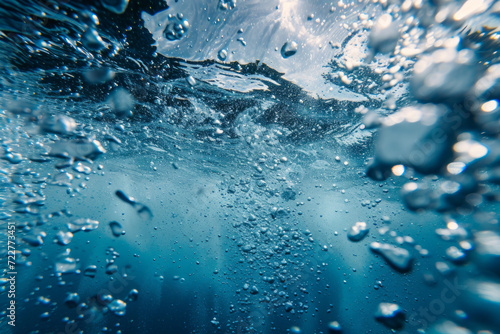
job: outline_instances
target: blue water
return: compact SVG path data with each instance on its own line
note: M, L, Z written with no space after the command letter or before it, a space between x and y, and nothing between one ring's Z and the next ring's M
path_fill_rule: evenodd
M498 3L493 1L430 2L406 1L402 2L240 1L97 1L88 2L9 0L0 5L0 136L2 143L0 174L1 333L392 333L497 333L500 329L497 315L500 307L498 200L499 114Z

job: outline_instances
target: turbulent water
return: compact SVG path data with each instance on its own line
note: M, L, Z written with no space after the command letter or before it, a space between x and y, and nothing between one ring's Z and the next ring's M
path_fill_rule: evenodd
M331 2L296 0L256 0L164 1L114 0L66 1L4 0L0 5L0 246L0 333L325 333L382 333L481 334L500 333L500 228L498 223L500 170L500 31L500 3L490 0L430 0Z

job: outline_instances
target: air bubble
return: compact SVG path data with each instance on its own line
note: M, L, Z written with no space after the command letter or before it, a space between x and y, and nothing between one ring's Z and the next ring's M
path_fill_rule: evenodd
M288 58L296 54L298 50L298 44L294 41L288 41L282 46L281 50L281 54L283 58Z

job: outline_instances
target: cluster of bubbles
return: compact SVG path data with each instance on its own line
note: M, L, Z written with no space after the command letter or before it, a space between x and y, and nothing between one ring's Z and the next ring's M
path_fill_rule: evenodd
M485 26L469 27L466 19L476 16L485 22L491 22L498 14L498 6L495 2L466 0L459 2L443 1L435 2L407 1L385 5L387 13L380 17L370 32L369 43L373 53L386 53L395 61L411 48L414 61L413 70L409 76L409 85L412 101L388 116L380 117L373 111L366 111L364 122L368 127L378 127L374 158L367 170L367 175L375 180L383 180L392 175L409 178L402 188L401 197L407 208L413 211L436 211L443 215L447 228L435 231L446 240L453 240L457 244L448 248L445 255L448 261L459 267L473 268L473 275L463 273L462 281L469 291L457 305L461 317L439 323L429 331L434 334L471 333L481 330L488 334L498 328L498 322L491 308L498 310L500 304L492 302L487 296L498 296L500 279L495 269L498 265L499 226L497 214L498 178L500 112L499 99L500 76L497 51L500 46L496 30ZM389 249L393 253L388 256L395 269L406 269L409 264L407 255L377 243L370 246L373 251L381 253ZM401 318L401 310L391 304L380 306L379 313L390 314L392 319ZM402 323L385 323L391 328L398 329ZM448 267L444 262L437 262L436 267ZM377 320L385 318L377 313ZM469 217L474 218L471 225Z
M219 4L218 5L219 9L226 10L234 9L236 6L236 0L219 0Z
M45 209L47 202L46 192L50 186L60 188L59 192L74 197L84 191L90 178L104 175L102 165L96 165L95 161L108 151L108 143L96 139L95 133L82 120L68 114L65 102L48 108L38 101L28 99L13 88L14 96L9 95L8 90L1 86L7 102L2 103L1 139L2 145L2 188L1 201L9 203L2 208L2 221L16 221L17 245L20 249L15 251L16 265L30 267L34 265L29 257L32 253L28 248L20 248L24 245L34 248L51 247L51 241L59 249L50 249L52 263L47 269L47 278L40 274L35 277L37 284L46 282L52 276L60 287L65 287L68 282L67 296L61 304L39 293L35 303L52 307L40 315L40 320L49 322L61 305L77 310L75 319L63 318L63 326L79 331L79 320L109 313L120 317L125 315L127 303L137 300L139 293L134 288L124 297L115 296L118 292L101 291L90 297L81 297L71 281L75 275L83 274L87 279L94 279L101 271L97 265L91 264L83 267L78 254L71 245L81 241L83 233L95 232L101 224L98 220L84 217L75 217L68 209L47 213ZM10 35L12 39L23 38L24 42L15 48L29 48L28 52L22 51L21 56L37 57L43 54L47 60L59 57L69 46L70 52L64 56L79 54L90 66L81 73L83 81L91 85L101 85L115 78L115 72L109 68L100 66L104 52L118 41L103 37L105 33L99 30L100 23L96 14L90 10L78 11L78 7L41 3L33 5L44 10L35 14L45 16L46 20L25 26L19 35ZM105 103L111 114L120 119L131 117L135 101L125 89L117 88L109 94ZM128 0L104 0L97 2L105 9L115 14L123 14L129 4ZM113 258L107 264L104 272L110 280L126 277L126 273L120 273L114 259L119 255L111 251ZM134 202L138 215L147 219L153 215L147 206ZM116 238L126 233L118 222L109 222L111 233ZM6 282L3 276L0 280L0 293L6 297ZM57 33L51 25L51 19L61 24L61 34ZM120 140L109 134L107 142L115 144ZM49 42L37 42L35 38L54 38ZM70 69L62 66L62 76L69 75ZM41 71L35 71L29 75L38 76ZM2 72L11 64L4 63ZM69 29L64 29L63 23L68 24ZM25 298L24 302L29 303L31 298ZM78 99L78 93L70 95ZM23 309L20 305L18 313L22 313ZM60 39L61 43L56 43L54 39Z
M164 28L163 34L166 39L170 41L174 41L179 40L184 37L187 32L189 28L189 22L184 18L183 14L179 13L176 15L169 14L165 29Z
M447 227L436 231L440 237L455 242L444 254L446 261L438 261L435 266L443 273L451 271L450 266L475 268L475 275L464 275L468 290L464 296L459 318L437 324L430 331L434 334L468 333L498 329L500 282L499 224L495 214L500 176L500 74L497 51L500 45L497 31L483 27L473 32L463 25L472 17L497 16L500 10L494 2L469 0L460 2L407 0L400 3L381 2L385 12L372 24L364 15L360 18L370 30L368 41L370 52L367 61L387 56L389 65L380 75L389 89L407 78L411 96L403 106L383 117L369 107L357 109L364 115L365 129L377 129L374 157L365 174L378 182L394 175L408 179L401 191L401 199L409 210L419 212L427 210L442 213ZM98 230L100 222L91 218L75 217L67 210L43 215L40 211L47 199L44 194L47 184L60 187L73 197L86 189L85 181L102 173L102 165L95 167L95 161L122 142L114 133L124 133L127 118L133 117L136 102L131 92L121 87L113 87L104 102L114 118L120 121L112 131L107 125L97 130L63 113L48 113L33 104L17 100L5 106L2 133L3 162L10 165L1 169L0 176L12 193L2 200L11 201L13 210L2 213L2 221L25 215L36 218L18 226L23 242L32 247L41 247L49 238L65 249L54 259L53 270L61 286L65 285L64 276L80 273L93 280L101 271L94 263L83 267L69 247L82 233ZM289 209L298 194L296 186L300 179L290 172L293 164L276 145L284 131L251 124L253 132L244 124L235 130L249 147L264 151L241 175L226 176L220 188L226 198L244 209L228 208L234 229L234 240L242 263L248 264L248 271L262 271L261 279L247 281L237 291L239 307L231 306L230 311L250 314L250 300L289 315L308 313L310 288L303 278L291 273L292 266L312 272L318 282L327 263L316 263L307 257L318 244L312 232L299 228L291 216L300 209ZM137 301L138 291L133 288L125 298L102 292L83 302L77 292L68 292L64 305L86 311L124 316L128 302ZM67 42L90 60L114 44L97 31L99 21L95 14L87 13L78 43ZM408 249L384 242L370 242L369 249L399 273L408 273L415 261ZM396 302L381 302L374 314L374 319L392 330L404 329L406 313ZM182 14L170 14L163 33L166 40L175 41L186 36L190 24ZM104 67L84 71L83 76L88 84L105 84L115 79L115 71ZM133 208L146 222L154 216L149 207L117 189L116 198ZM361 243L371 232L366 222L355 222L346 233L348 240ZM113 277L119 273L118 252L108 248L104 274ZM101 5L117 15L126 11L128 1L101 0ZM289 40L281 48L282 58L296 55L299 45ZM32 163L50 164L56 170L45 177L33 170ZM111 236L118 238L126 233L117 220L108 223ZM67 221L53 232L39 227L60 217ZM340 64L347 73L366 65L345 61ZM27 126L32 130L14 137L8 128ZM328 324L328 333L342 333L341 324L335 321ZM236 1L219 0L219 9L234 9ZM390 234L400 245L414 243L411 238ZM220 126L224 117L219 114L211 118L213 125ZM346 85L352 84L350 77L343 73L337 78ZM198 84L192 76L186 78L190 90ZM27 264L30 252L23 250L18 255ZM220 61L227 60L227 50L221 49L218 55ZM460 222L468 217L474 218L471 227ZM47 304L51 301L40 295L38 302ZM290 333L300 333L301 329L294 325ZM215 317L211 324L219 328L220 323ZM213 137L225 132L218 128ZM78 50L80 43L89 50ZM48 45L38 43L40 51ZM51 315L45 312L41 318L46 319ZM186 102L178 97L179 105Z

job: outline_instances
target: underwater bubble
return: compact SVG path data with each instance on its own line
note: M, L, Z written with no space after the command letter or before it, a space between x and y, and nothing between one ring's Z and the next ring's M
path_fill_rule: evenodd
M73 221L74 222L67 223L67 227L70 232L74 233L79 231L83 231L88 232L97 229L99 225L99 221L93 220L86 218L80 218Z
M82 43L87 47L92 50L96 51L100 51L106 48L107 47L107 43L106 43L95 29L89 29L83 34L82 39Z
M328 334L341 334L342 332L342 328L340 324L336 321L335 321L328 323Z
M48 298L43 296L39 296L37 299L38 303L39 302L41 303L39 304L46 305L50 304L51 300Z
M362 123L364 124L366 129L374 129L379 127L382 125L382 121L380 117L378 116L376 112L372 111L368 111L363 117Z
M139 293L137 289L132 289L129 293L127 299L130 301L136 301L138 299Z
M449 260L455 264L464 264L467 260L466 253L465 255L464 251L455 246L450 247L446 249L446 254Z
M64 173L60 172L62 173L55 174L53 178L52 184L59 186L66 187L70 187L74 177L73 174L68 173ZM61 168L65 168L71 166L71 161L69 161L67 167L65 163L65 167L61 167ZM55 166L58 167L60 166Z
M67 232L59 231L56 235L56 239L58 244L63 246L69 244L71 241L73 237L73 233L71 232Z
M218 53L218 57L221 61L225 61L226 60L228 55L227 50L223 49L221 49Z
M500 275L500 235L493 231L477 231L474 235L475 250L473 254L477 264L482 271L488 272L492 272L496 274L496 275Z
M92 170L90 167L86 166L80 162L78 162L73 166L73 170L86 175L90 175L92 171Z
M147 206L139 203L138 206L137 212L140 217L144 220L150 220L153 218L153 214L150 208Z
M236 0L219 0L218 7L219 9L224 10L232 9L236 7Z
M116 136L110 135L109 134L105 136L105 139L110 142L117 145L121 145L122 143L122 141L118 138Z
M12 164L18 164L22 162L23 161L23 157L22 155L18 153L14 153L10 152L11 153L7 153L4 158Z
M487 10L491 6L491 1L485 0L466 0L463 4L453 15L453 20L458 21L463 21L475 15L480 14Z
M455 273L455 271L448 263L439 261L435 263L435 266L439 273L445 277L450 276Z
M457 175L464 171L466 164L462 162L458 161L454 161L456 162L452 162L447 165L447 170L450 174Z
M411 255L408 250L388 244L383 244L376 242L370 243L370 250L375 253L380 254L389 265L400 272L407 272L411 270L413 259Z
M132 197L130 197L123 192L124 191L118 190L115 193L115 194L118 198L126 203L133 205L137 204L136 203L135 199Z
M369 232L369 228L365 222L356 222L349 230L347 236L349 240L354 242L358 242L362 240L367 236Z
M62 257L56 261L54 268L56 273L64 274L71 273L75 273L79 270L79 265L77 261L73 258L69 257Z
M468 231L458 225L454 220L450 220L447 224L447 228L441 229L436 229L436 234L440 236L443 240L459 240L466 239L469 235Z
M13 200L14 203L24 205L34 204L38 206L43 206L45 202L46 198L45 196L40 196L30 192L23 195L19 195L19 197Z
M241 247L241 248L243 252L249 252L253 249L253 245L249 244L246 244Z
M77 294L79 293L68 293L66 298L64 302L66 306L70 308L74 308L79 305L80 300L80 296Z
M461 327L451 321L441 321L441 322L435 325L430 329L428 333L431 334L473 334L473 332L463 327Z
M245 45L247 44L243 37L241 37L236 40L239 41L243 46L247 46Z
M486 146L474 140L467 139L469 140L462 140L457 142L453 145L453 149L456 153L460 154L460 158L464 160L468 163L476 159L479 159L484 157L488 154L489 150Z
M99 24L99 20L98 16L91 11L89 10L85 10L81 12L80 16L83 20L82 21L86 24L92 26L98 26Z
M124 316L126 311L126 308L127 304L123 301L119 299L115 299L110 303L108 305L108 309L116 315L120 316Z
M398 330L404 327L405 319L405 314L403 310L399 305L392 303L380 303L377 308L375 315L375 319L390 329L394 329Z
M52 184L60 186L70 187L72 183L71 183L74 178L73 174L62 172L61 173L55 174L53 177ZM72 164L70 163L68 167Z
M425 284L429 286L435 286L438 282L434 274L430 273L425 273L423 276Z
M190 76L189 75L186 79L189 85L191 86L195 86L196 84L196 79L195 81L194 77Z
M37 234L33 234L25 235L22 239L22 240L30 245L30 246L35 247L41 246L44 243L43 238L44 234L38 233Z
M111 229L113 236L118 237L122 235L124 231L123 232L122 226L121 224L115 221L113 221L109 223L109 225Z
M396 165L391 168L392 173L396 176L400 176L404 174L405 170L405 169L404 165Z
M129 1L130 0L101 0L101 3L103 7L112 12L116 14L120 14L124 13L128 5Z
M473 51L465 49L458 51L453 48L447 48L443 49L439 49L430 54L424 56L415 64L413 74L410 81L411 85L411 90L417 99L424 102L435 102L442 103L448 101L455 103L464 99L467 93L474 85L478 76L478 69Z
M136 209L138 214L141 218L145 220L149 220L153 218L153 214L149 207L145 205L135 201L134 197L130 197L120 190L117 190L115 193L116 196L123 201L131 205Z
M295 55L298 49L298 44L294 41L288 41L282 46L281 50L281 54L283 58L287 58L292 56Z
M482 277L484 278L473 279L454 287L459 293L463 293L463 299L464 311L469 314L470 318L480 320L482 324L488 325L499 329L500 321L498 315L500 311L500 285L499 281L495 279L491 279L487 277Z
M133 109L135 105L135 101L132 95L124 88L118 87L111 92L107 98L106 102L117 116L121 118L122 117L129 117L133 115Z
M113 263L109 263L106 265L106 269L105 271L107 275L111 275L117 272L118 271L118 267L115 263L111 262Z
M369 47L374 50L374 53L389 53L393 52L397 44L399 37L399 33L397 24L393 20L392 16L389 14L384 14L379 17L372 29L369 36L368 43Z
M481 111L488 113L492 112L498 108L499 107L499 103L498 100L491 100L487 102L486 102L481 105Z
M168 19L166 26L163 32L163 36L170 41L175 41L179 40L184 37L187 32L189 28L189 22L184 18L182 14L178 13L180 14L175 15L169 14Z
M110 294L106 293L102 293L97 295L97 298L100 303L106 305L110 304L113 300L113 296Z
M48 116L43 116L40 122L40 127L43 131L51 133L62 134L72 134L76 128L77 124L73 118L67 116L61 115L50 115Z
M62 186L66 184L66 185L70 186L71 185L71 181L74 177L74 175L70 173L65 173L62 171L56 176L58 177L54 176L54 184L57 184ZM63 170L70 167L74 164L75 159L69 157L63 161L60 161L55 164L55 167L58 169Z
M82 72L83 76L88 83L93 84L102 84L115 78L115 72L109 68L103 67L98 67L100 68L89 69Z
M88 277L93 278L96 276L97 271L97 267L95 265L91 265L87 267L86 267L83 272L84 276Z
M65 158L73 158L81 160L89 159L94 160L99 156L107 151L101 146L100 142L96 140L82 139L76 139L78 140L64 141L59 141L50 145L50 150L49 155L51 156Z
M384 126L379 129L378 136L375 146L375 158L369 169L382 169L382 173L399 164L413 168L421 173L428 174L439 171L444 163L452 157L451 147L453 140L451 128L456 126L456 117L451 121L448 108L441 105L424 104L403 108L387 117L383 121ZM439 140L435 140L436 132L440 134ZM391 173L383 174L387 177Z
M401 196L406 207L412 211L416 211L422 209L431 209L437 206L437 199L432 189L429 189L427 186L419 184L415 182L407 182L403 187L401 191Z

